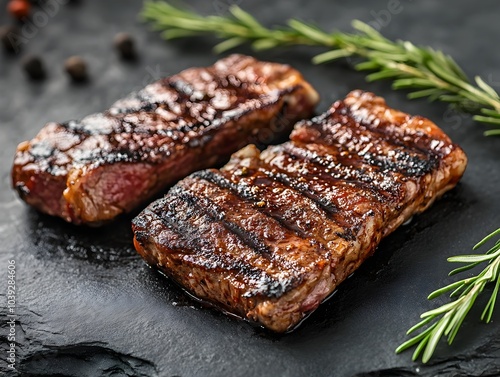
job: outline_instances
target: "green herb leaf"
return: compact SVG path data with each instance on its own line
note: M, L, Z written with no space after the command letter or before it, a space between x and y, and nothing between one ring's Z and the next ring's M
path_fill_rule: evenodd
M495 282L495 287L487 304L482 312L481 319L487 323L491 321L495 305L500 289L500 239L498 239L493 246L483 254L449 257L448 261L470 263L463 267L453 270L452 273L465 271L482 263L487 263L484 269L477 275L455 282L435 291L428 296L430 300L446 292L455 289L451 295L452 297L460 294L457 299L432 310L426 312L421 315L424 319L409 329L408 334L427 325L430 325L419 334L404 343L395 350L399 353L406 349L416 345L414 356L419 357L423 350L422 361L427 362L432 356L440 339L446 335L449 345L453 342L463 322L486 285ZM495 237L500 236L500 229L491 233L476 245L475 249L484 245Z
M389 79L394 81L393 89L414 89L407 98L414 99L427 97L431 101L437 100L449 103L464 111L479 115L473 118L478 122L500 126L500 98L496 91L478 76L472 84L463 71L450 56L431 48L415 46L410 41L391 41L367 24L355 19L352 24L357 33L326 32L315 25L294 19L288 21L284 27L268 29L250 14L237 6L231 6L228 16L204 16L191 11L174 6L164 1L145 1L141 17L151 23L154 29L161 31L164 38L169 39L210 34L223 39L213 50L218 53L226 51L247 42L257 51L281 46L300 45L324 46L328 50L312 58L315 64L324 63L351 56L359 58L363 61L355 65L356 70L374 70L366 77L369 81ZM483 134L491 136L500 134L499 130L493 129Z

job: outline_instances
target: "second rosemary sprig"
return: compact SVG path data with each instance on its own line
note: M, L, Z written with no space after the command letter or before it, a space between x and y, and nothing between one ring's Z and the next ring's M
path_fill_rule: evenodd
M493 125L494 129L486 131L484 135L500 135L500 97L494 89L477 75L472 83L462 70L450 56L428 47L419 47L407 41L393 41L386 38L377 31L361 21L352 21L357 33L327 32L314 25L294 19L289 20L284 27L267 28L247 12L236 6L231 7L229 16L203 15L176 7L164 1L146 1L142 14L143 18L151 23L156 30L161 31L164 38L170 39L200 35L212 34L224 40L215 46L214 50L219 53L249 42L256 51L283 46L305 45L326 47L327 51L313 58L313 63L324 63L341 58L354 57L361 61L353 66L358 70L368 70L373 72L366 76L369 81L388 79L393 80L393 89L405 89L410 91L408 98L427 98L432 101L437 100L450 103L464 111L474 114L476 121Z
M452 290L451 297L456 299L431 311L426 312L421 315L422 321L408 330L407 334L411 334L426 325L430 325L419 334L400 345L395 352L399 353L411 347L416 346L413 356L413 361L421 357L425 364L431 357L439 341L443 336L447 337L449 345L453 342L465 318L474 304L478 296L489 283L495 284L491 295L481 315L481 319L487 323L491 321L500 286L500 238L486 253L449 257L448 261L452 262L465 263L462 267L457 268L450 272L451 275L468 270L482 263L489 263L478 275L457 281L431 293L428 298L432 299ZM490 234L475 246L474 251L495 237L500 235L500 228Z

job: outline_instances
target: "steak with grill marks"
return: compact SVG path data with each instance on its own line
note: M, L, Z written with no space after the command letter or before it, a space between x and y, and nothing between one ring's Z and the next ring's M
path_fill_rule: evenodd
M260 151L251 145L236 153L227 165L220 170L212 169L194 173L174 186L165 197L154 202L133 220L135 247L148 263L158 268L199 298L208 301L225 310L278 332L290 330L312 311L375 250L380 241L413 215L423 211L445 192L456 185L463 173L467 162L464 152L428 119L403 113L388 107L383 99L370 93L353 91L342 101L338 101L323 115L297 124L289 142Z
M192 68L147 86L142 90L118 101L106 112L89 116L79 121L47 124L33 140L21 143L18 147L12 171L13 186L27 203L48 214L59 216L69 222L99 224L112 219L124 212L128 212L170 185L194 171L223 163L237 150L251 142L268 143L289 133L296 121L311 116L318 101L318 95L296 70L287 65L263 62L241 55L232 55L207 68Z

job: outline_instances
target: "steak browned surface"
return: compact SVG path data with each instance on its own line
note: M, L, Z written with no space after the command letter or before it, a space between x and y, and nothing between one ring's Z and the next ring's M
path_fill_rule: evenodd
M206 68L193 68L156 82L117 102L106 112L88 116L80 121L47 124L33 140L21 143L18 147L12 171L13 185L23 200L43 212L60 217L69 222L98 224L112 219L123 212L127 212L191 172L223 163L231 154L250 142L267 143L288 133L297 120L311 116L318 101L318 95L296 70L287 65L263 62L241 55L232 55Z
M136 248L148 263L159 268L197 297L213 303L223 309L278 332L290 330L315 308L374 251L381 240L414 214L422 212L446 191L454 187L466 168L466 155L434 123L422 117L409 115L389 108L383 99L370 93L354 91L342 101L338 101L323 115L297 124L289 142L270 147L261 153L253 145L240 150L223 169L196 172L174 186L165 197L154 202L133 221Z

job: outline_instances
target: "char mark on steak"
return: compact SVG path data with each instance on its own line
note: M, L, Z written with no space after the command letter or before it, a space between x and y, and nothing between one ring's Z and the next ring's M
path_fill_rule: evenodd
M33 140L21 143L18 147L12 171L13 185L23 200L43 212L60 217L76 224L86 223L96 225L111 220L122 213L130 211L180 179L197 170L218 165L226 161L232 153L249 143L267 144L288 134L295 121L311 116L319 96L297 71L286 65L258 61L250 57L239 55L231 55L206 68L193 68L153 83L117 102L107 111L89 116L79 121L47 124Z
M236 153L224 168L196 172L178 183L165 197L153 203L132 221L136 248L148 263L163 271L193 294L226 310L278 332L290 330L312 311L373 252L381 240L413 215L423 211L445 192L454 187L464 172L467 160L464 152L428 119L403 113L388 107L383 99L370 93L353 91L342 101L338 101L323 115L297 124L288 142L268 148L262 152L250 145Z

